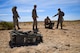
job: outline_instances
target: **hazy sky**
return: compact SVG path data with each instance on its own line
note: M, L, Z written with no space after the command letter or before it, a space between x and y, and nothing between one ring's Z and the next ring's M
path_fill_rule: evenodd
M49 16L51 20L57 20L57 17L53 18L51 17L54 15L58 12L57 9L60 8L61 8L61 10L65 13L64 20L80 20L80 0L0 0L0 20L8 21L12 21L13 20L12 15L13 17L12 12L13 11L11 11L13 6L17 6L17 9L19 16L22 18L18 20L23 21L32 21L32 13L33 5L36 4L37 6L37 14L39 18L38 17L38 21L42 21L48 16Z

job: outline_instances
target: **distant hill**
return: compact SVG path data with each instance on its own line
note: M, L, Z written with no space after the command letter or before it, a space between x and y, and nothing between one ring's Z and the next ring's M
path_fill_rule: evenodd
M80 21L80 20L74 20L76 21Z

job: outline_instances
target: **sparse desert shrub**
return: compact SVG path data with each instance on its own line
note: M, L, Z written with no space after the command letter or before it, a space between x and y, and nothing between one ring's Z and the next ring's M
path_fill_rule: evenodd
M32 22L27 22L27 24L32 24Z
M8 30L13 29L13 24L10 22L0 22L0 30Z

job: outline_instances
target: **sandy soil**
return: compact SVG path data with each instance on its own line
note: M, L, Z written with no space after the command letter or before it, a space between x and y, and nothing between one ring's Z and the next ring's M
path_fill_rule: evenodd
M42 23L38 23L39 33L41 33L43 37L43 43L41 43L35 46L34 45L30 46L24 46L18 47L10 48L9 44L10 38L10 34L8 33L12 30L0 30L0 53L80 53L80 21L76 21L78 22L64 22L64 27L63 28L65 29L61 30L59 26L59 29L55 29L56 25L56 22L55 25L53 28L54 29L46 29L44 28L44 24ZM19 30L26 31L32 30L32 23L20 23L20 25L21 29Z

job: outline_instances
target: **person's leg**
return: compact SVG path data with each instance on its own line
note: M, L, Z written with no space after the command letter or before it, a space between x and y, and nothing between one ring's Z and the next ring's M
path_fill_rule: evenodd
M36 29L38 29L37 26L37 20L35 21Z
M34 31L35 20L33 20L33 29Z
M15 31L16 29L16 23L14 15L13 17L13 25Z
M63 29L62 23L64 22L62 20L60 24L61 24L61 29Z
M56 29L58 29L59 24L59 20L57 21L57 25Z
M17 18L16 22L18 29L20 29L18 20Z

